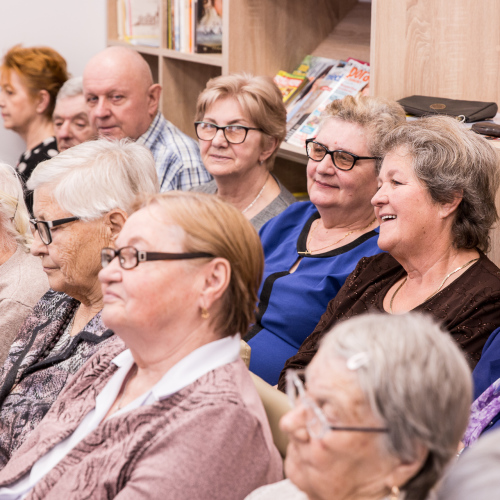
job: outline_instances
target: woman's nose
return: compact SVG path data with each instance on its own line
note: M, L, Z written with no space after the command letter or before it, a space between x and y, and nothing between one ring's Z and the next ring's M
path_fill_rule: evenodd
M102 285L107 283L119 281L121 274L122 270L119 264L119 259L117 256L106 265L106 266L102 268L98 275L98 278Z
M333 164L333 160L331 155L330 154L326 154L324 158L319 162L317 162L317 164L316 171L320 173L321 174L329 175L333 175L335 173L336 169L335 165Z
M372 197L371 202L372 206L377 207L375 206L380 206L387 202L387 195L386 195L384 186L380 186L374 196Z
M280 428L292 438L300 441L307 442L310 438L306 423L306 411L301 405L294 408L283 416L280 421Z
M38 231L34 231L33 237L33 241L31 245L30 250L31 254L35 256L41 256L47 253L48 252L47 245L44 244L41 239L38 233Z
M212 144L219 147L227 147L228 143L228 142L224 134L224 129L218 129L213 139L212 140Z

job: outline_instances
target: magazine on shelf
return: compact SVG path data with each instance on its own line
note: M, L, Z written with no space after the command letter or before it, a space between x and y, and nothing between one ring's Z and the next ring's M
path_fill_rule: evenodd
M136 45L145 45L155 47L160 46L160 0L117 0L117 13L118 35L119 39Z
M341 99L347 95L355 95L363 89L369 82L369 65L350 59L346 64L343 70L343 75L337 84L334 84L331 89L321 94L314 104L315 108L292 134L288 137L287 142L298 147L304 147L306 138L315 137L320 126L322 114L328 104L337 99Z
M283 102L286 104L295 94L307 84L309 80L306 76L295 75L284 71L280 71L274 76L274 81L280 90L282 94L283 98Z

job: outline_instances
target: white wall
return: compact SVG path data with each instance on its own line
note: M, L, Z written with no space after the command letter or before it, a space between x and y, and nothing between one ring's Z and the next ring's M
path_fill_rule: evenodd
M88 59L106 46L106 0L0 0L1 11L0 20L0 57L13 45L21 43L25 46L46 45L55 49L66 59L70 73L74 76L81 75ZM11 131L4 130L0 115L0 159L14 165L24 150L25 145L18 135Z

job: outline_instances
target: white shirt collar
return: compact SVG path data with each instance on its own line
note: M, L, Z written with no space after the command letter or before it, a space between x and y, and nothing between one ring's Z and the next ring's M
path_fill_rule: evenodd
M240 334L217 340L204 345L198 348L185 357L172 367L153 387L148 393L152 395L156 401L164 399L186 387L207 373L226 364L232 363L238 359L240 351ZM131 351L127 349L112 360L114 364L128 372L134 363Z

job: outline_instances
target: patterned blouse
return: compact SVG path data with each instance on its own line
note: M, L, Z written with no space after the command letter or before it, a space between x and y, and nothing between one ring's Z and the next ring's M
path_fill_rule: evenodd
M71 376L99 349L104 346L114 333L102 324L100 312L76 335L68 342L60 341L80 302L65 294L49 290L35 306L32 313L26 320L12 345L5 363L0 370L0 469L4 467L12 454L24 441L48 411Z

